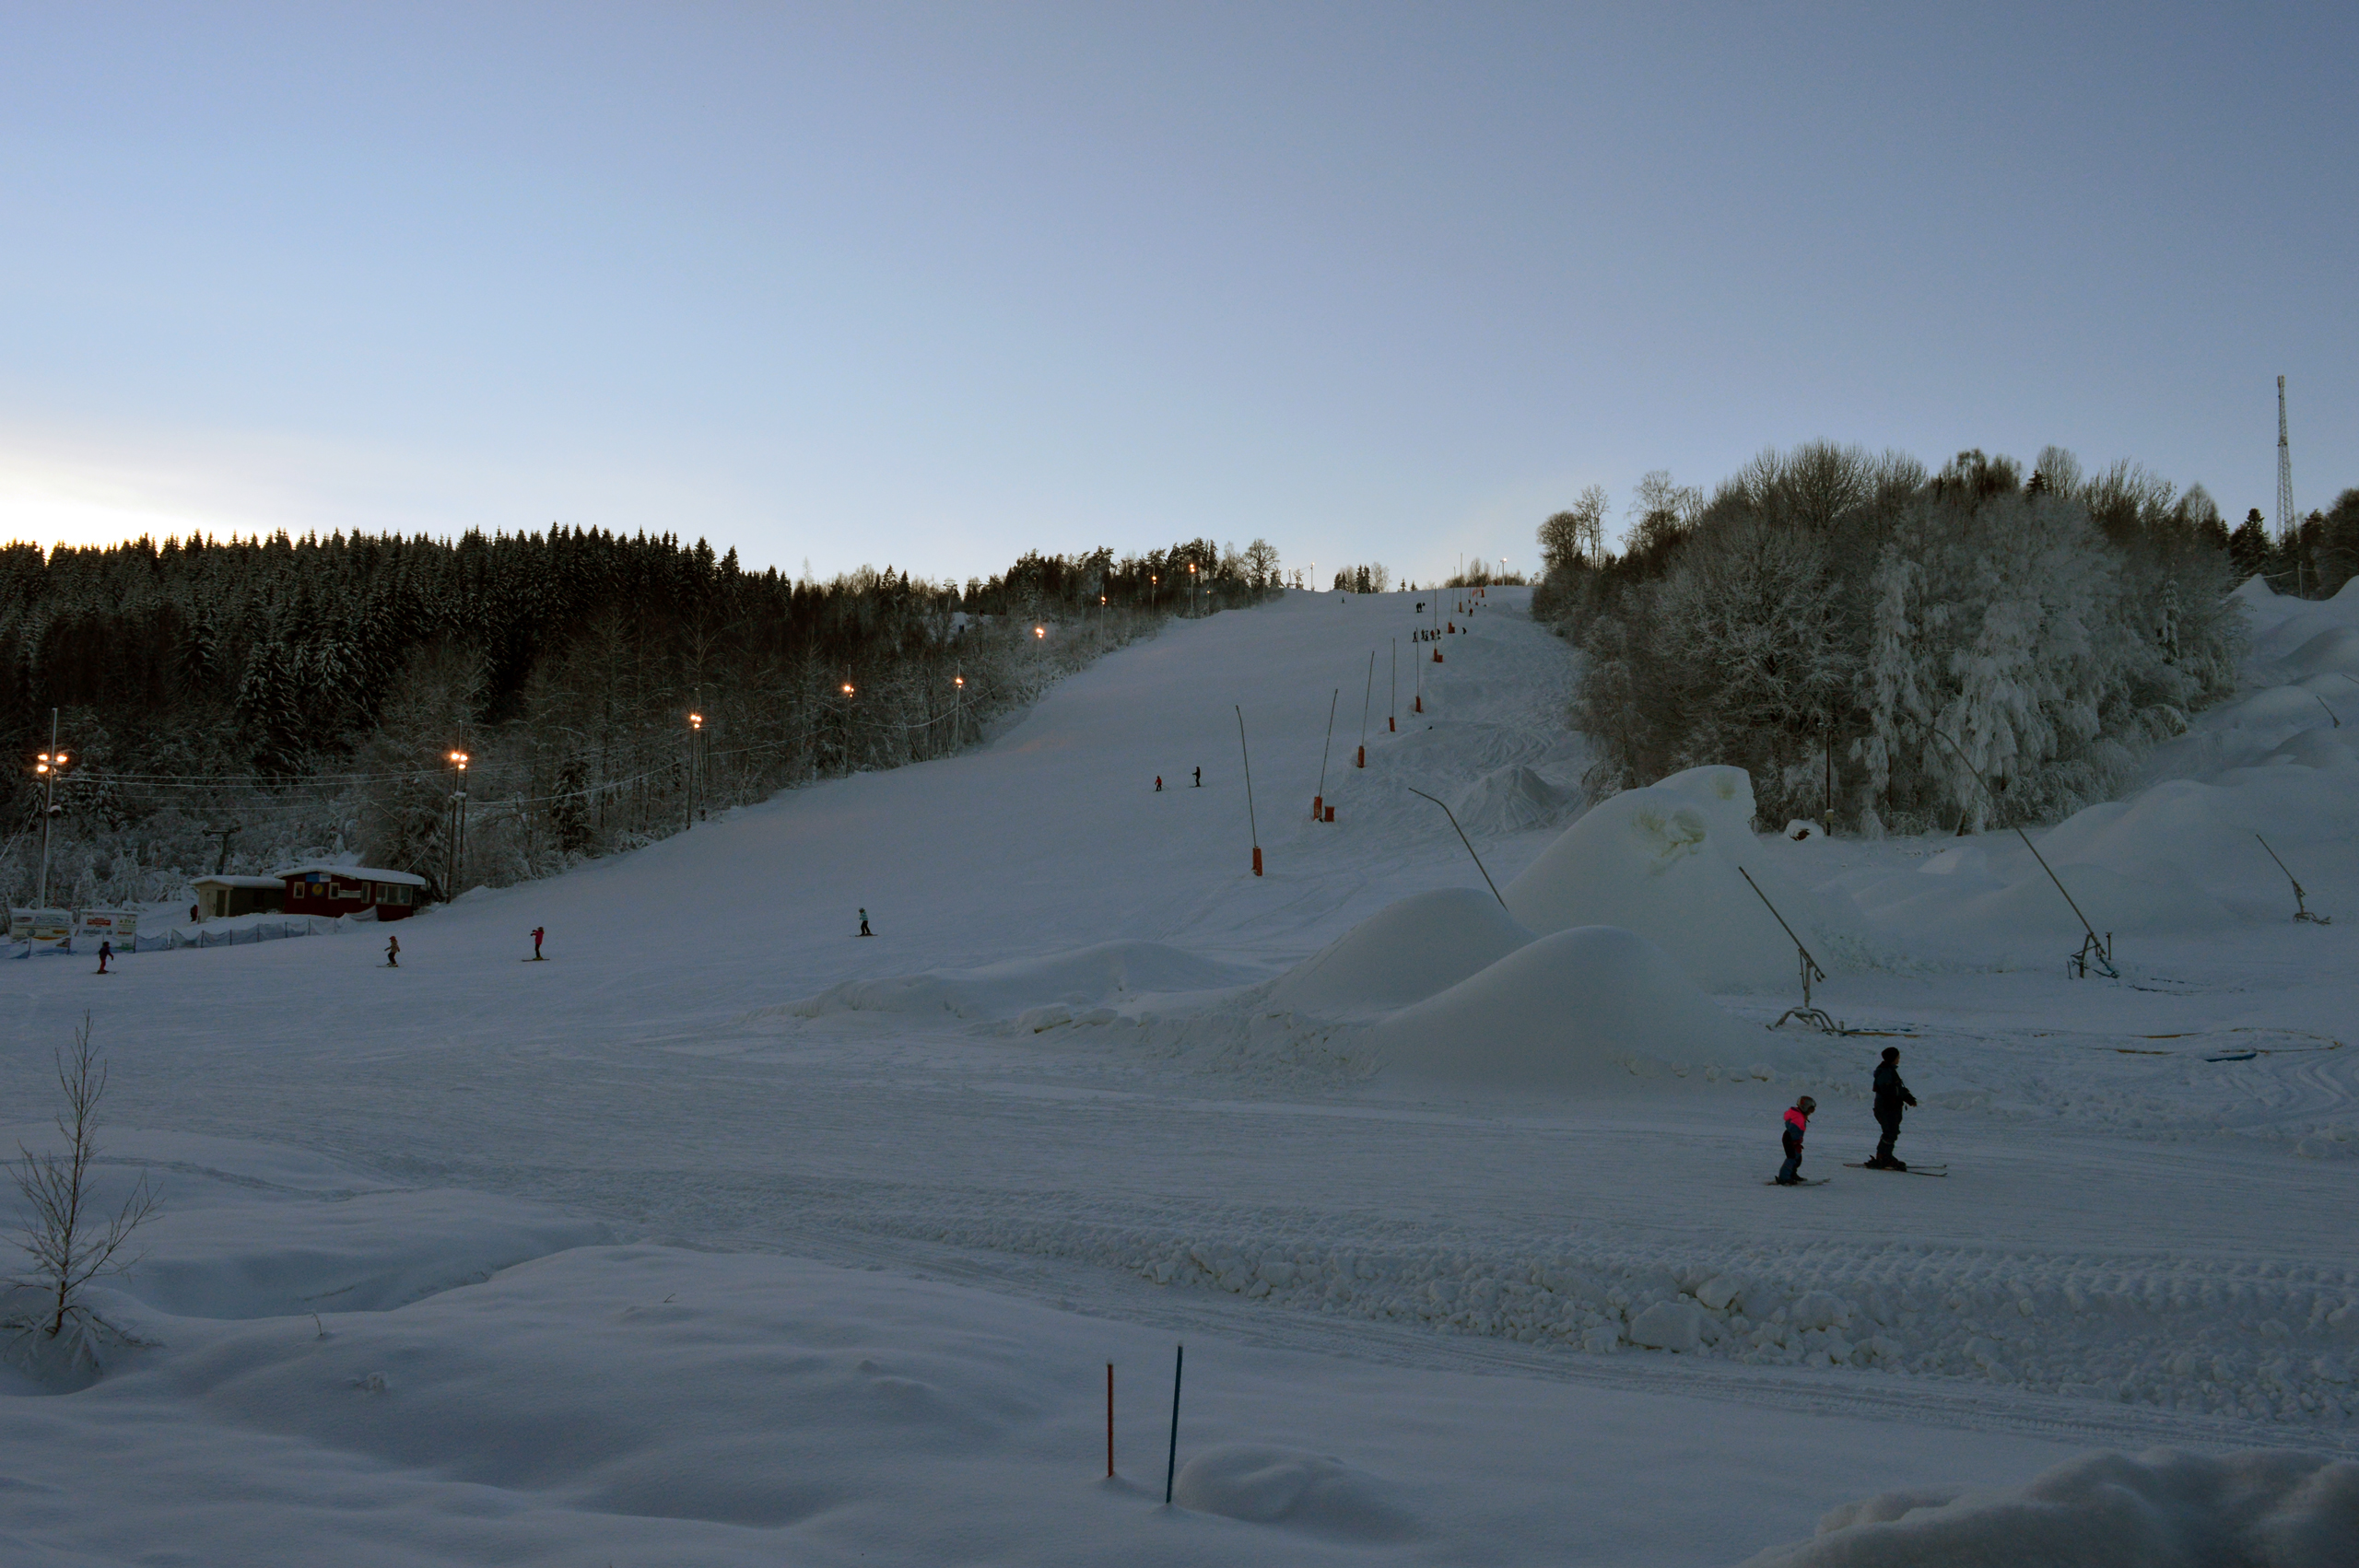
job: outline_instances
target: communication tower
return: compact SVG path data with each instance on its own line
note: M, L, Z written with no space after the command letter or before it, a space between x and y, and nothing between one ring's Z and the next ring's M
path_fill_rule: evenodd
M2294 507L2285 396L2285 378L2281 374L2277 379L2279 412L2279 436L2277 452L2277 482L2276 520L2280 539L2291 539L2296 526L2296 517Z

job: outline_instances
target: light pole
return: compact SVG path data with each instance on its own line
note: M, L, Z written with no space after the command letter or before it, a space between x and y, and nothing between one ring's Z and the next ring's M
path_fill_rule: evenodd
M1197 612L1197 564L1191 560L1188 565L1190 588L1190 613L1192 617Z
M53 737L50 750L38 754L36 771L44 783L42 856L38 903L41 907L48 907L47 888L51 854L51 823L59 809L54 802L54 782L69 761L68 755L57 748L58 710L53 708Z
M689 751L687 760L687 819L684 825L684 831L692 830L695 816L699 768L700 734L703 717L699 712L691 711L687 716L689 723Z
M469 754L454 749L447 755L454 771L453 807L453 829L450 859L449 896L455 899L459 891L458 885L463 863L466 802L465 774L470 759Z

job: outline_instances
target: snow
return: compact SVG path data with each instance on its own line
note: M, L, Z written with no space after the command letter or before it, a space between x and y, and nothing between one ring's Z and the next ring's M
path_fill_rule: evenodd
M1593 806L1504 890L1508 910L1536 932L1579 925L1622 927L1645 937L1671 954L1695 983L1715 989L1773 989L1798 986L1798 954L1777 917L1790 922L1823 965L1835 959L1838 943L1860 939L1860 922L1790 879L1748 826L1754 809L1751 788L1739 768L1690 768L1648 788L1626 790Z
M2359 610L2255 596L2248 690L2151 758L2146 788L2031 837L2092 916L2116 921L2120 982L2065 977L2078 922L2015 834L1872 840L1750 834L1728 775L1701 769L1546 823L1467 825L1506 911L1443 814L1521 768L1570 802L1588 752L1560 727L1572 657L1504 591L1491 593L1437 665L1406 661L1396 731L1345 725L1320 786L1327 711L1415 621L1400 596L1306 596L1176 626L1066 680L987 744L937 763L822 783L553 881L479 893L405 924L400 971L370 942L283 942L12 966L0 1122L30 1139L52 1112L47 1054L86 1013L114 1070L100 1169L111 1193L144 1171L166 1197L140 1263L93 1299L143 1344L105 1345L106 1375L0 1378L0 1561L35 1564L585 1562L1734 1562L1792 1541L1856 1562L1884 1539L2003 1543L2032 1492L2090 1453L2186 1452L2126 1488L2192 1531L2232 1492L2297 1523L2308 1482L2248 1457L2292 1450L2318 1476L2359 1450L2359 1238L2348 1223L2359 1112L2359 818L2348 745L2287 661ZM1872 1146L1866 1078L1888 1043L1918 1095L1901 1153L1949 1164L1944 1179L1843 1170ZM1767 1028L1796 1000L1793 950L1733 866L1751 872L1833 974L1814 999L1864 1036ZM1818 1098L1801 1193L1771 1189L1779 1109L1805 1089ZM1160 1508L1173 1344L1185 1341L1181 1508ZM1811 1537L1831 1508L1895 1495L1954 1500ZM1243 708L1266 875L1255 878L1236 730ZM2302 924L2257 826L2335 925ZM1103 1481L1105 1363L1116 1363L1119 1478ZM2078 1517L2071 1486L2029 1510Z
M1611 926L1584 926L1552 932L1439 994L1385 1019L1374 1032L1387 1071L1402 1076L1519 1088L1595 1089L1650 1070L1702 1071L1750 1077L1755 1063L1790 1051L1752 1033L1699 991L1664 951L1631 930Z
M2175 1563L2216 1568L2334 1568L2349 1562L2359 1536L2359 1464L2288 1452L2257 1452L2217 1457L2157 1449L2133 1457L2113 1453L2095 1453L2059 1464L2025 1486L1957 1495L1937 1492L1890 1492L1830 1512L1811 1541L1754 1558L1750 1568L1890 1568L1932 1563L2067 1562L2090 1568L2155 1568Z
M1320 1017L1345 1018L1386 1014L1445 991L1532 942L1532 933L1515 921L1488 890L1438 889L1405 898L1381 910L1285 975L1269 992L1273 1005Z

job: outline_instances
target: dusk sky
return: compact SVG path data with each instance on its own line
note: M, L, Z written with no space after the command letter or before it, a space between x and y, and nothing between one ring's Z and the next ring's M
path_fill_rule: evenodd
M2275 376L2290 380L2296 499L2306 511L2359 482L2358 6L0 6L0 535L53 544L192 532L532 530L557 522L703 536L754 566L830 573L870 562L938 579L995 572L1021 552L1268 537L1291 566L1375 560L1423 579L1473 553L1531 567L1534 525L1595 482L1622 508L1646 470L1708 486L1764 448L1825 438L1940 460L1968 445L2028 459L2046 442L2206 486L2232 518L2274 506Z

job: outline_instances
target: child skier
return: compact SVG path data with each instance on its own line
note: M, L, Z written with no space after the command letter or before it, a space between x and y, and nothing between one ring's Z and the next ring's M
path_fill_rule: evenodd
M104 975L109 972L108 966L112 955L111 941L103 939L98 954L99 962L98 974Z
M1918 1103L1900 1078L1897 1066L1900 1055L1898 1047L1885 1047L1872 1076L1873 1115L1883 1133L1874 1154L1866 1164L1868 1167L1905 1171L1908 1167L1895 1155L1894 1149L1901 1129L1905 1106L1916 1106Z
M398 967L398 959L399 946L397 935L389 933L388 945L386 952L386 966L391 967Z
M1799 1167L1803 1154L1803 1143L1809 1117L1816 1109L1814 1098L1804 1094L1784 1113L1784 1125L1781 1139L1785 1159L1776 1180L1778 1185L1800 1185Z
M1154 792L1163 792L1163 780L1160 775L1155 777L1154 787Z
M869 937L873 935L865 909L863 907L859 910L860 927L857 936L863 937Z
M1201 788L1202 780L1202 769L1200 766L1193 769L1194 777L1193 787Z
M535 927L530 933L534 947L533 960L543 961L542 946L545 933L544 928Z

